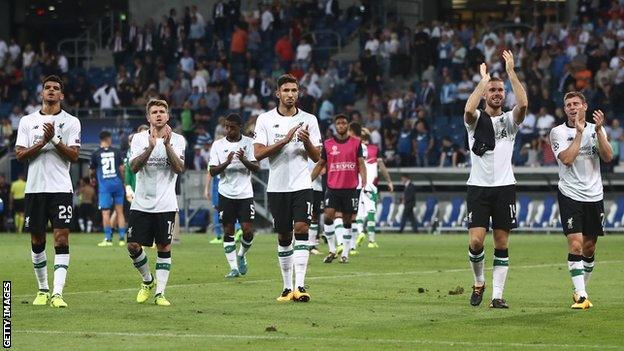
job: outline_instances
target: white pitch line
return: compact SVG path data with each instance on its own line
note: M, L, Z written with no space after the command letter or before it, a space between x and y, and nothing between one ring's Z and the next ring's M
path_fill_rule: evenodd
M423 271L389 272L376 273L372 272L351 273L347 275L334 275L306 277L306 280L314 280L337 279L385 276L394 276L428 274L445 273L455 273L472 271L472 268L464 268L460 269L435 270ZM89 291L67 292L62 293L64 296L73 295L92 294L111 293L118 292L137 291L136 287L131 288L115 289ZM177 288L185 288L199 286L228 283L225 281L218 281L214 282L210 282L187 284L168 285L166 289ZM568 266L564 264L541 264L537 265L511 266L514 269L529 269L540 268L559 267ZM242 280L236 281L244 284L268 283L277 281L277 279L264 279L260 280ZM599 261L600 265L605 264L624 263L624 260L613 260L609 261ZM25 298L32 297L32 295L17 295L13 298ZM489 266L486 270L493 270Z
M36 330L13 330L17 333L30 334L61 335L73 334L71 335L94 336L137 337L144 337L153 338L153 337L180 338L226 339L227 340L237 339L242 340L271 340L294 341L326 342L333 343L339 342L358 343L371 343L388 344L386 343L458 346L519 347L545 348L547 349L556 348L575 349L579 348L598 349L624 349L624 346L610 345L554 344L550 343L519 343L485 342L451 341L437 340L415 339L395 339L373 338L338 338L276 335L243 335L233 334L229 335L217 334L189 334L167 333L139 333L117 332L83 331L58 331Z

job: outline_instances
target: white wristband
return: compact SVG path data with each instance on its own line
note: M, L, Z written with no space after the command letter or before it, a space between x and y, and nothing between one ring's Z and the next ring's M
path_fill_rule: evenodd
M60 138L57 136L55 134L51 140L52 144L56 146L57 145L61 142Z

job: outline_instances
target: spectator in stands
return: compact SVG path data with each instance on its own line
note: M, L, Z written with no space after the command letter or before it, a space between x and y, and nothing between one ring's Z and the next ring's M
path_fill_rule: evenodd
M120 105L120 101L117 94L116 90L114 86L107 84L103 84L93 95L93 100L98 103L101 110L104 116L108 117L113 116L113 108Z
M540 136L547 135L555 124L555 118L549 114L545 107L541 107L537 116L536 124L536 128Z
M448 136L444 136L442 140L442 145L440 154L439 167L457 167L458 163L458 158L459 154L457 145L453 144L452 140Z
M230 92L228 95L228 107L229 113L233 113L240 114L241 109L242 105L242 95L238 90L238 89L237 85L233 84L232 84Z
M282 68L286 71L290 70L291 65L295 58L295 54L293 48L291 40L288 34L284 34L276 43L274 49L276 55Z
M195 145L200 146L200 147L206 143L211 144L213 140L212 136L206 131L204 126L202 124L198 124L195 129L196 137L195 139L196 141Z
M416 143L413 130L411 121L407 119L403 121L403 126L398 137L397 148L398 154L400 158L400 167L408 167L414 164L414 151L416 146L415 143Z
M305 71L307 70L310 64L312 56L312 47L308 41L311 38L307 37L303 37L299 43L296 50L296 60L300 67Z
M429 166L429 157L431 149L433 148L434 142L427 129L426 125L424 121L418 121L415 126L415 157L416 161L415 163L417 167L425 167Z

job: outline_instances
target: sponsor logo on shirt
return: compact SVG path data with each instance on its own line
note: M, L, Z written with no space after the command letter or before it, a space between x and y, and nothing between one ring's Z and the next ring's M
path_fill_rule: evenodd
M33 128L33 130L40 128L39 127L39 125L35 125Z
M330 166L330 170L328 171L332 172L339 171L337 172L344 171L348 171L355 170L356 166L355 162L337 162L335 163L331 163Z

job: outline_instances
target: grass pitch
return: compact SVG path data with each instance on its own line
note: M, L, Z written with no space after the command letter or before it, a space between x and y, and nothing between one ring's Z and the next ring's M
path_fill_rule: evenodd
M468 303L472 278L467 257L467 235L379 235L380 249L362 248L349 264L322 264L322 256L311 256L307 282L312 302L279 304L275 300L282 288L276 252L276 237L268 235L258 236L248 256L249 272L245 277L233 280L222 278L229 271L221 245L209 245L206 235L185 235L172 252L172 268L166 295L172 303L171 307L159 307L150 302L139 306L135 300L141 278L122 247L98 248L102 235L70 235L71 260L64 296L69 306L66 310L31 306L37 286L31 264L29 239L26 235L0 234L0 279L13 281L12 302L13 350L39 350L50 347L59 350L184 350L196 349L321 350L327 349L384 350L510 350L519 349L542 350L624 350L624 295L622 291L624 279L624 236L607 236L599 240L595 268L588 290L595 307L587 311L571 311L571 283L566 263L567 251L563 235L512 235L510 246L510 268L505 293L510 310L489 310L486 302L491 296L491 266L493 251L490 237L486 245L487 289L483 305L474 309ZM53 259L52 237L48 237L48 269L51 288ZM155 250L147 249L150 267L155 266Z

